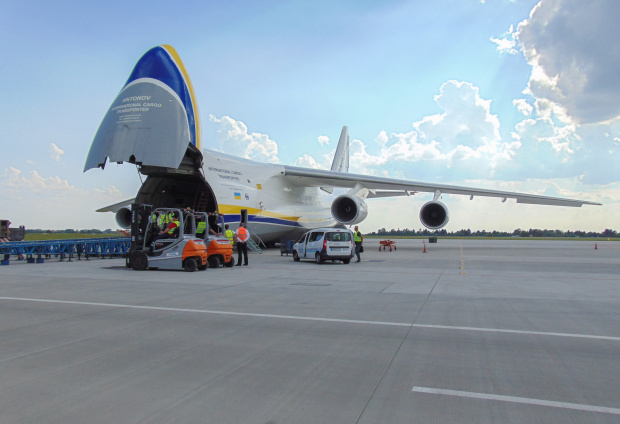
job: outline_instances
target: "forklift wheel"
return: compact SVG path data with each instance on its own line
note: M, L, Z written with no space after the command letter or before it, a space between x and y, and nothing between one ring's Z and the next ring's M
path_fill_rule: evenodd
M187 258L183 263L183 267L186 272L192 272L196 271L197 267L197 263L196 263L195 259L191 258Z
M136 251L131 254L130 262L131 266L134 270L140 270L138 271L144 270L147 268L148 264L148 258L146 254L142 251Z
M225 266L228 267L232 267L236 264L235 263L234 257L231 257L230 261L225 263Z
M206 264L204 265L198 265L197 268L198 270L202 271L206 270L208 266Z
M210 268L219 268L220 264L220 261L218 257L216 256L211 256L209 257L208 258L208 264Z

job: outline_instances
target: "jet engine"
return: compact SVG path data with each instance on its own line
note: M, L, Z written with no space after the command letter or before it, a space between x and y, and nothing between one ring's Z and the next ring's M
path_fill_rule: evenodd
M449 213L447 208L442 202L436 201L430 201L423 205L420 211L420 220L424 226L430 229L439 229L443 227L448 223L449 219Z
M342 224L350 225L360 223L367 217L368 213L367 205L364 200L356 196L344 194L334 200L331 206L331 212L334 219Z
M119 209L116 213L115 218L118 225L122 228L127 229L131 227L131 223L132 219L131 209L124 207Z

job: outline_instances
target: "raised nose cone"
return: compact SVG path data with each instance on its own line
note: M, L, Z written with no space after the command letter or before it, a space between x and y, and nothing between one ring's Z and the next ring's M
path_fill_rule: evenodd
M107 159L113 162L128 162L144 165L172 168L178 168L189 145L193 145L200 152L200 135L197 105L190 79L179 56L171 46L163 45L154 48L145 53L135 66L126 83L108 110L93 140L86 162L84 171L97 167L104 168Z

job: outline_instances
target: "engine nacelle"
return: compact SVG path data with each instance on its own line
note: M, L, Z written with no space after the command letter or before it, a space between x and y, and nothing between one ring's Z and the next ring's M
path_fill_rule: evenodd
M340 223L349 225L361 223L367 216L368 212L367 205L364 200L356 196L345 194L336 198L331 205L331 212L334 219Z
M131 209L124 207L119 209L116 213L115 218L118 225L122 228L127 229L131 227L132 216Z
M439 229L445 226L449 221L449 213L447 208L442 202L436 201L430 201L425 204L422 207L419 214L421 223L429 229Z

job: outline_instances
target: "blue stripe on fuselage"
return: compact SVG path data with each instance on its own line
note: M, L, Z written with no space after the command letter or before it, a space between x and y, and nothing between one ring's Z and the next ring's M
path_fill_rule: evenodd
M136 80L143 78L151 78L162 82L172 89L180 98L185 108L190 128L191 136L191 143L196 147L195 119L193 102L183 76L181 72L166 50L163 47L159 46L151 49L143 55L136 65L128 79L125 86Z

